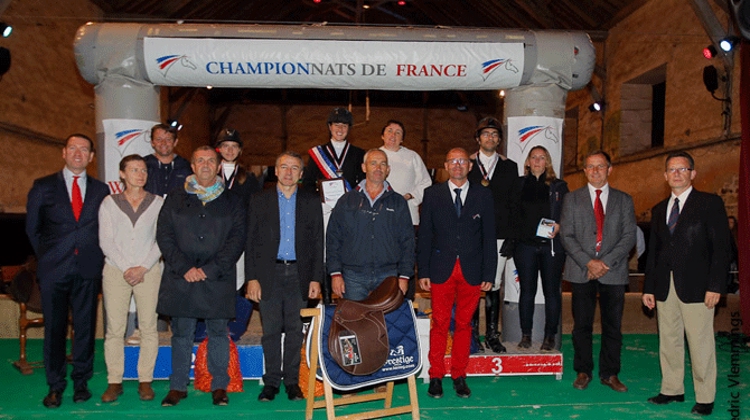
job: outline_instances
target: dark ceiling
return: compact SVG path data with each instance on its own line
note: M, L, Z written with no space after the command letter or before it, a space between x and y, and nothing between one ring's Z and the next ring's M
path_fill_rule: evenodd
M608 30L643 4L646 0L349 0L270 0L263 1L245 0L91 0L104 11L104 21L119 22L169 22L180 21L196 23L263 23L292 24L325 22L329 25L358 25L433 26L504 28L542 30L572 30L588 32L593 40L604 40ZM212 126L219 128L234 104L245 103L296 103L313 102L323 104L364 103L365 96L378 105L416 107L455 107L481 114L495 114L499 103L495 92L369 92L305 90L213 89L208 98L213 107ZM182 88L170 88L170 96L177 102L192 97Z
M502 28L579 30L591 32L593 37L600 35L643 4L645 0L373 0L272 0L260 1L238 0L92 0L104 11L106 20L129 21L166 21L183 20L191 22L222 23L249 23L253 22L276 23L319 23L424 26L460 26Z

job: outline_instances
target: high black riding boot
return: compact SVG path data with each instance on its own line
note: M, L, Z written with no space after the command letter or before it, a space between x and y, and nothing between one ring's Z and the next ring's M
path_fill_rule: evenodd
M485 316L486 326L485 345L495 353L505 353L506 349L501 342L501 336L497 329L499 320L500 304L500 290L487 292L485 294Z
M479 308L478 306L473 316L471 326L472 324L472 340L470 348L472 349L471 354L480 353L484 353L484 347L480 344L479 329ZM473 350L476 349L476 351Z

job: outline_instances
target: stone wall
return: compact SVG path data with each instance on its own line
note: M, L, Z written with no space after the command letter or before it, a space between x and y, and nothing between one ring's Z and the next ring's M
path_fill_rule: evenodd
M25 212L26 195L34 179L60 169L64 165L61 158L62 142L69 134L80 132L95 139L94 101L93 87L79 76L73 54L73 41L77 28L90 20L100 19L102 12L86 0L71 0L63 2L32 2L12 0L1 18L15 28L12 36L2 41L2 45L11 51L12 63L10 70L0 80L0 169L0 212ZM94 174L96 166L93 162L89 169Z
M598 65L605 69L606 77L594 76L593 81L606 101L604 113L593 113L586 108L593 101L587 90L572 92L569 96L568 108L578 107L580 117L578 127L578 158L579 168L586 153L599 148L607 150L616 164L610 181L612 185L633 195L639 220L650 220L649 209L670 194L664 178L664 157L671 150L686 150L694 156L698 173L693 185L698 189L719 194L723 197L729 214L736 214L739 164L739 140L740 126L739 87L740 65L737 57L732 76L732 95L733 103L730 136L725 136L723 130L722 103L713 99L703 84L702 73L704 65L712 64L721 69L722 65L720 59L706 60L700 52L710 41L688 2L681 0L651 0L610 30L605 42L597 43ZM624 145L622 122L624 109L623 90L626 83L664 65L666 66L666 94L664 147L628 153L632 145ZM565 176L572 189L585 185L585 178L581 171L569 171ZM718 8L714 8L720 22L727 22L729 18Z
M584 154L600 147L610 152L617 163L611 184L632 194L636 200L636 210L641 220L648 217L648 209L669 193L663 178L664 153L684 148L696 156L698 173L696 188L723 194L730 214L735 213L739 150L739 141L735 139L740 131L739 106L734 106L730 140L724 138L721 102L712 99L702 84L702 67L710 63L700 54L709 41L688 2L681 0L651 0L614 27L605 41L596 43L598 65L606 71L603 77L594 76L593 82L606 101L604 113L593 113L586 108L593 101L587 89L569 93L568 109L577 108L577 156L566 157L566 162L575 162L565 175L572 188L583 186L585 179L579 170ZM0 193L0 211L24 212L27 192L33 179L59 169L63 165L60 156L61 141L75 131L95 136L94 89L78 75L71 46L76 29L88 20L101 20L102 12L86 0L39 4L13 0L2 17L16 28L12 37L2 41L13 53L13 66L0 82L0 181L5 186ZM355 101L352 105L355 121L351 137L354 143L365 149L381 145L380 130L387 119L396 118L405 122L407 133L405 145L423 155L428 167L440 168L446 150L456 146L477 149L471 134L475 123L481 116L447 107L423 109L418 106L387 107L373 102L369 108ZM233 105L224 123L239 130L246 144L242 162L248 165L272 165L274 157L285 148L301 152L328 139L324 120L332 107L349 104L303 105L254 104L250 98L242 104ZM664 149L634 151L632 145L625 146L622 135L623 85L661 66L666 66L666 101ZM209 108L208 91L201 89L192 95L183 88L162 88L161 119L173 118L184 101L189 101L179 119L185 125L176 151L186 157L195 146L212 143L209 116L222 111ZM738 104L739 66L737 62L732 76L734 104ZM717 8L720 22L729 19ZM95 174L95 162L89 171Z

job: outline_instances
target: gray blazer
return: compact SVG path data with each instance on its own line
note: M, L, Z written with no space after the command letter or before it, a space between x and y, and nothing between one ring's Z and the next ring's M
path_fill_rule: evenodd
M568 194L564 197L561 221L560 237L567 256L563 279L575 283L584 283L588 281L586 264L593 259L600 259L610 268L609 272L598 280L603 284L620 285L628 283L628 256L636 242L636 222L633 201L631 196L610 186L608 199L606 207L601 250L597 256L596 249L597 230L594 210L587 185Z

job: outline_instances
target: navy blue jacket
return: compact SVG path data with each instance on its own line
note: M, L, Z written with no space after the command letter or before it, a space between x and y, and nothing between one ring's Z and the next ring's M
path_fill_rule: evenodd
M85 279L101 279L104 262L104 257L99 245L99 234L98 213L101 202L110 192L106 184L90 176L86 176L86 192L79 220L75 220L70 199L62 172L63 171L35 180L33 186L28 195L27 206L26 231L38 260L37 274L41 284L52 282L71 274L79 274Z
M147 166L148 176L144 189L153 194L163 197L173 190L178 187L184 187L186 177L193 173L191 167L190 162L177 154L172 162L173 167L167 179L163 179L160 175L160 161L152 154L144 157Z
M429 278L431 283L442 284L450 277L458 256L465 279L470 285L478 285L484 282L494 283L498 259L493 198L491 191L479 184L470 184L460 218L457 215L447 182L426 188L422 205L420 227L418 239L417 265L419 278Z
M337 203L330 217L326 235L326 260L328 273L341 273L343 268L359 271L369 268L381 268L396 267L399 276L410 278L414 273L414 230L406 200L389 187L372 207L364 192L358 187L342 196Z

